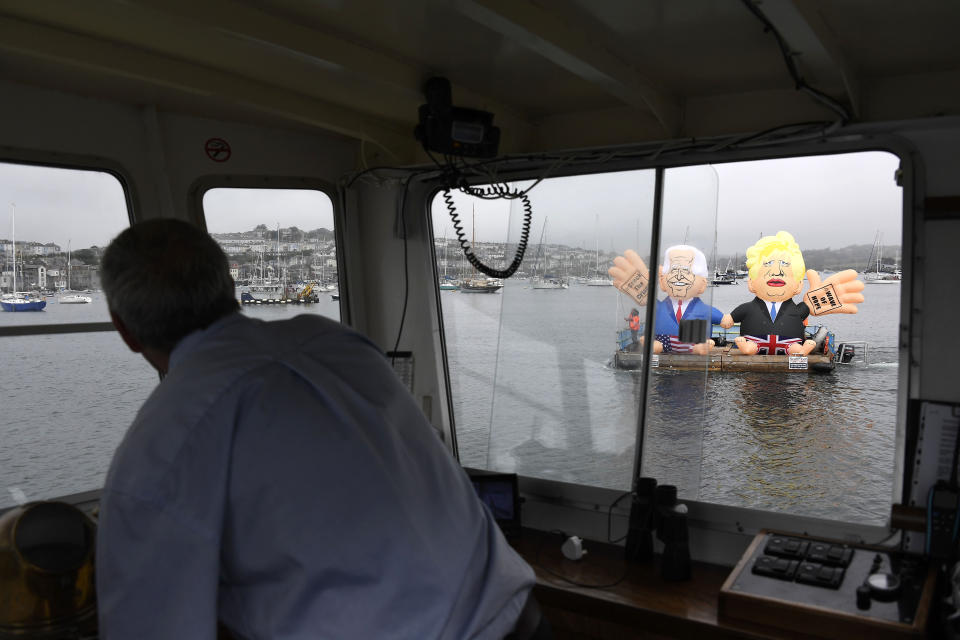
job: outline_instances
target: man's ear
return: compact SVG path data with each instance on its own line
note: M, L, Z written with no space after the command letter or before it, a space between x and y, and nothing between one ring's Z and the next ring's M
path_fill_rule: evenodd
M135 337L130 332L120 318L111 310L110 315L111 320L126 345L135 353L140 353L143 351L143 347Z
M696 276L695 279L693 289L693 294L691 297L699 296L704 293L707 285L707 281L705 277L700 276Z

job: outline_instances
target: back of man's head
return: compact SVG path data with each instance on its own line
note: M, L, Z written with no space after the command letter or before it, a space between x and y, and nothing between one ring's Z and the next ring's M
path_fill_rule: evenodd
M101 261L101 280L110 310L122 321L126 328L142 345L170 352L182 338L195 330L205 328L220 318L236 311L238 307L226 257L219 245L204 231L187 222L173 219L156 219L135 224L122 232L107 247Z

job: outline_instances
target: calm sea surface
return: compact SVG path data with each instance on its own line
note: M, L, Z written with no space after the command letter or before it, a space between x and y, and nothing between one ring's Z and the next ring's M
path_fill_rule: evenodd
M652 372L643 460L644 474L678 485L684 498L870 523L885 522L893 492L897 372L897 337L900 285L868 285L858 315L828 316L824 321L840 341L867 340L867 362L844 366L829 374L723 373L657 371ZM450 356L460 454L464 464L565 481L627 490L630 485L642 374L612 368L616 329L624 327L628 308L622 295L611 287L572 286L566 290L538 290L521 281L510 281L500 294L490 295L441 291ZM708 288L704 298L725 312L752 298L745 283Z
M684 498L874 523L884 522L892 497L897 374L896 351L900 285L868 285L859 315L826 318L839 340L867 340L867 363L841 367L829 374L720 373L655 371L652 375L643 458L645 474L679 485ZM454 395L458 445L463 464L626 490L630 487L642 374L612 368L615 334L629 309L615 288L573 285L568 290L533 290L526 281L510 281L498 295L441 292ZM0 387L4 395L0 440L0 506L100 487L112 453L138 408L158 381L155 372L140 356L130 353L114 332L0 339ZM89 305L58 305L52 298L43 313L0 313L0 325L108 321L102 293ZM319 305L245 308L251 316L274 319L307 312L339 318L339 305L323 293ZM725 311L751 298L745 284L708 288L714 305Z

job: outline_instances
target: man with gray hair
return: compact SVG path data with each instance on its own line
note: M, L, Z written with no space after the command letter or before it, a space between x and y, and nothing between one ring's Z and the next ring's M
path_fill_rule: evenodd
M653 345L653 353L688 353L707 354L714 343L709 337L699 344L679 341L679 324L681 320L704 319L710 324L719 324L725 315L721 311L703 302L699 297L706 289L708 273L706 259L701 250L689 245L675 245L666 248L659 276L659 286L668 295L657 303L655 314L654 334L656 341ZM643 260L633 250L627 250L623 256L616 256L614 264L608 271L617 287L640 304L646 304L649 272Z
M544 637L547 629L530 594L535 579L529 566L510 548L467 477L443 445L382 354L369 340L339 323L313 314L267 323L239 313L225 255L210 235L185 222L166 219L135 224L111 242L102 259L102 280L113 322L125 343L159 370L162 381L143 405L116 452L102 493L96 558L100 634L107 639L215 638L218 622L239 638L463 638Z

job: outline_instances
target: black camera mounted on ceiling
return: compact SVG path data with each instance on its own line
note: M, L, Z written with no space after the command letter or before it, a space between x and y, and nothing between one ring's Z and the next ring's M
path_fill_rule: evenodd
M489 277L508 278L516 272L522 262L528 241L532 215L532 206L525 192L514 191L504 184L495 184L480 188L470 186L456 162L456 158L495 158L498 152L500 130L492 124L493 114L480 110L453 106L449 79L433 76L424 84L424 92L427 103L418 107L419 122L414 131L415 138L443 172L446 183L443 196L463 253L472 266ZM523 202L524 220L521 235L513 261L505 270L485 266L474 253L470 242L466 238L450 192L453 187L480 199L519 199ZM430 152L442 153L446 162L442 166Z

